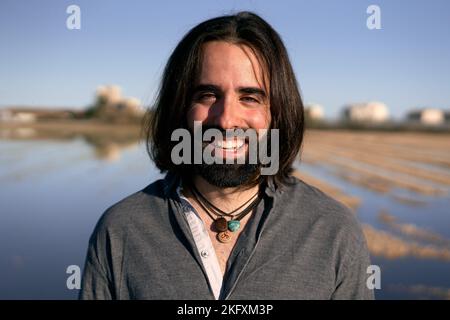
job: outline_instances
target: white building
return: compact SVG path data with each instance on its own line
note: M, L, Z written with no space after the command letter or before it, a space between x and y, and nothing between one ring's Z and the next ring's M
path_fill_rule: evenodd
M141 114L145 112L145 111L142 106L142 104L140 100L134 97L127 97L129 98L124 98L121 103L125 108L131 111L136 114Z
M367 103L359 103L346 105L344 108L343 115L344 119L349 121L356 122L363 122L378 123L386 121L389 119L389 112L387 107L384 103L378 102L371 102Z
M445 121L445 115L444 111L436 108L425 108L418 110L414 110L408 113L407 117L409 121L414 122L418 122L425 125L439 125L444 123Z
M121 88L119 86L115 85L107 85L105 86L99 86L96 91L96 93L97 97L105 99L107 103L112 105L117 104L122 100Z
M140 100L134 97L123 97L121 88L116 85L102 85L97 88L96 93L97 99L100 98L106 102L107 106L116 110L123 110L128 111L137 115L143 114L145 111Z
M0 122L15 122L28 123L36 121L37 117L35 113L34 112L25 110L21 111L19 110L1 109L0 112Z
M322 106L318 104L312 103L314 104L309 104L305 105L305 116L310 119L313 120L322 120L324 117L324 111Z

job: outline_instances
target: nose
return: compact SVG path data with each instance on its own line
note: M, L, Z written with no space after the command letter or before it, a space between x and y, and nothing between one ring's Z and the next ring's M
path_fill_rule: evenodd
M243 125L241 117L239 111L239 104L234 97L230 96L223 96L213 107L213 121L214 125L223 129L229 129L238 128Z

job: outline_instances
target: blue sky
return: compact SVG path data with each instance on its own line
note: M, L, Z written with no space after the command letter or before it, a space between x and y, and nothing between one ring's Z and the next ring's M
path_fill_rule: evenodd
M375 0L283 1L231 0L151 1L123 0L117 1L95 0L49 1L1 0L0 8L0 106L27 105L56 107L63 106L83 108L92 102L96 86L103 84L116 84L121 86L125 96L134 96L151 105L165 63L171 51L183 35L192 27L205 19L242 10L251 10L265 18L281 35L289 52L305 102L315 102L323 105L327 117L336 117L345 103L376 100L386 103L395 118L401 118L412 108L427 106L450 109L450 0L413 1L400 0L380 1ZM76 3L81 9L81 30L67 30L66 25L66 7ZM377 4L381 10L381 30L369 30L366 26L367 6Z

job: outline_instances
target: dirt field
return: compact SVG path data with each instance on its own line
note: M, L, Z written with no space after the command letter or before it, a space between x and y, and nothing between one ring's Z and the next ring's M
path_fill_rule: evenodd
M332 169L336 176L363 187L380 192L389 192L393 187L427 195L446 195L450 182L450 135L417 133L360 132L340 131L312 131L307 131L301 159L307 163L325 165Z
M450 136L441 134L344 131L323 131L311 130L306 133L305 142L300 158L302 162L327 169L330 174L349 182L359 187L368 189L374 192L391 196L398 201L413 206L422 206L423 202L413 196L447 197L450 184ZM372 254L392 259L407 256L426 259L450 260L450 240L412 223L400 223L395 216L387 212L380 212L378 219L392 231L380 230L363 223L363 230ZM326 181L321 180L301 170L295 174L356 211L363 200ZM404 190L408 195L393 194L395 191Z

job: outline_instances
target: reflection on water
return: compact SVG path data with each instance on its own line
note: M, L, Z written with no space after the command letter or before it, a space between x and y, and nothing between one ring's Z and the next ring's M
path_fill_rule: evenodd
M424 259L440 259L446 261L450 261L450 249L428 245L422 245L416 242L411 242L404 240L385 231L376 230L376 229L368 225L363 225L363 230L367 240L370 252L375 255L391 259L401 258L407 256L411 256Z
M56 125L49 126L19 127L0 128L0 249L0 298L72 299L77 297L77 292L66 288L66 268L70 265L83 266L89 236L100 215L109 206L161 176L146 155L144 145L138 142L140 131L137 127L112 127L68 125ZM347 140L331 139L320 133L309 140L315 143L305 146L304 162L296 164L302 178L351 207L362 223L374 264L380 265L382 273L382 289L376 292L377 298L388 299L411 298L450 299L450 217L447 212L450 205L450 199L447 193L450 173L443 167L433 170L436 160L432 156L435 149L439 154L439 164L450 164L435 140L427 150L398 155L402 161L414 161L419 159L426 164L405 163L397 182L388 171L398 169L394 158L396 150L406 151L415 141L407 139L405 145L401 145L402 137L394 137L392 145L377 142L378 152L375 158L380 161L380 171L373 173L366 164L356 163L365 161L373 166L373 158L360 156L378 139L372 139L365 144L363 134L356 139L360 144L356 149L353 135L346 134ZM405 178L406 168L417 167L413 180ZM327 152L338 153L340 157L331 158ZM440 178L430 175L440 171ZM419 179L426 179L427 183L421 184Z
M368 242L372 263L380 266L382 274L382 289L376 291L376 299L439 299L448 298L444 295L430 294L417 290L418 287L437 288L445 290L450 288L450 217L447 209L450 205L450 198L419 197L420 205L407 201L400 201L389 194L372 190L342 179L326 166L303 164L296 164L298 168L339 189L360 199L360 203L354 210L363 225L363 229ZM405 193L405 197L412 197L410 193ZM405 191L394 190L400 194Z
M430 287L422 285L413 285L409 286L401 285L390 285L389 288L390 291L402 294L407 295L420 299L428 300L431 299L450 300L450 289L446 288L438 287Z
M10 126L0 127L0 139L8 141L33 141L37 142L42 141L69 142L78 139L82 139L95 150L95 153L98 158L109 161L115 161L119 160L121 151L127 148L136 146L140 137L140 128L132 125L115 127L107 125L86 123L80 124L55 123L50 125L36 124L30 127Z
M379 213L379 220L388 226L393 230L398 232L414 240L418 241L422 241L426 243L431 243L435 245L442 246L450 248L450 239L448 239L435 232L419 227L414 224L410 223L403 223L399 222L397 218L389 213L385 210L384 210Z
M1 186L0 199L0 298L72 299L77 297L77 291L66 289L66 268L70 265L83 266L89 236L102 212L109 206L126 196L144 187L151 181L161 176L149 160L144 147L138 143L139 129L120 135L91 132L74 133L61 131L60 134L51 135L29 131L25 140L24 131L3 133L0 142L0 182Z

